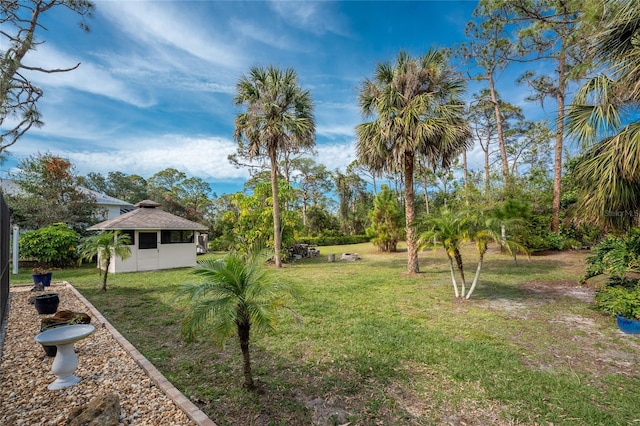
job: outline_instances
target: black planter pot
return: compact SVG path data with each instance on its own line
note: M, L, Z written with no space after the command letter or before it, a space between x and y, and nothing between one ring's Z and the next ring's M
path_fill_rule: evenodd
M34 282L34 286L40 283L44 286L46 287L50 286L52 277L52 272L49 272L45 273L31 274Z
M59 303L59 298L58 293L48 293L40 295L34 297L34 305L39 314L55 314L57 310Z

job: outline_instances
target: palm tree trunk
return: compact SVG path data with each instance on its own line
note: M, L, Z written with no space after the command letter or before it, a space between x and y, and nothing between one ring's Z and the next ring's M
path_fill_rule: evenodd
M250 324L238 324L238 333L240 344L241 349L243 357L243 368L244 376L245 380L244 385L247 389L252 390L256 387L255 386L252 376L251 367L249 346L250 338Z
M419 271L419 267L417 249L417 245L415 239L415 231L416 233L414 222L415 217L414 200L414 188L413 184L414 166L414 157L412 152L405 152L405 208L406 230L407 247L408 257L407 269L409 274L418 273Z
M280 215L278 193L277 170L277 159L275 149L272 149L269 153L271 164L271 176L272 194L273 210L274 232L274 260L276 268L280 268L282 267L280 255L281 249Z
M105 261L105 268L102 285L101 291L106 292L107 290L107 280L108 272L110 265L110 257L107 257Z
M463 297L465 296L466 288L465 275L464 277L463 264L462 257L460 251L456 248L454 251L454 255L459 273L461 277L461 296Z
M484 252L479 253L479 258L477 267L472 284L466 296L467 301L471 296L475 289L477 285L481 269L483 264Z
M459 297L459 293L455 276L453 261L452 257L447 249L445 249L449 262L451 278L455 296L457 298Z

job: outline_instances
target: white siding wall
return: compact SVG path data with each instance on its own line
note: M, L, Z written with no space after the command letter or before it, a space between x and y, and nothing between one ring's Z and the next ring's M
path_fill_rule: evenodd
M198 234L197 232L193 243L175 244L162 244L158 243L159 255L159 269L167 269L183 267L190 267L196 265L196 243ZM131 256L124 261L119 258L112 258L111 264L109 269L109 273L135 272L139 270L138 265L139 256L138 253L138 233L136 230L135 240L136 244L131 246ZM158 231L158 239L160 233Z
M196 243L195 243L173 244L165 244L160 246L160 256L159 263L161 269L196 266Z

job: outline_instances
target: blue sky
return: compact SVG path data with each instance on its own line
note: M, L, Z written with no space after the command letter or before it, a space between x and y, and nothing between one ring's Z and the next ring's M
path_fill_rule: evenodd
M401 48L417 56L431 47L449 46L464 40L464 29L476 5L476 1L326 1L318 2L152 1L97 1L94 17L88 21L92 31L86 35L77 27L78 17L63 9L48 13L43 22L48 30L38 33L47 42L26 57L25 64L46 67L66 67L81 63L79 69L65 74L34 74L30 77L45 90L45 95L39 104L46 126L32 130L10 149L11 160L2 167L3 174L20 158L40 152L49 152L69 159L75 165L77 174L116 171L148 177L165 168L172 167L208 181L217 194L239 191L249 172L229 165L226 157L237 149L232 137L234 117L241 110L233 104L234 87L239 78L253 66L293 67L298 74L301 86L310 90L314 100L317 131L316 161L332 169L342 169L354 159L354 127L363 120L357 105L357 88L365 77L371 77L377 62L392 60ZM520 94L508 93L511 103L527 95L525 88L519 88Z

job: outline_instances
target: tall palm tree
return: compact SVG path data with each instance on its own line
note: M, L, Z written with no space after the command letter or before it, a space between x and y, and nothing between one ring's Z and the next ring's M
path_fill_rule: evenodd
M210 330L216 343L221 346L235 331L238 337L243 358L244 386L250 390L255 388L251 370L251 364L249 347L251 330L271 331L275 323L277 310L284 307L290 292L284 287L270 280L264 267L264 259L254 253L244 256L233 251L221 259L200 259L193 272L201 277L201 282L181 285L176 297L187 299L187 308L182 327L182 333L188 341L192 341L198 333L206 329L207 324L212 323Z
M79 247L80 260L90 260L97 256L98 265L104 272L101 290L106 292L107 288L107 278L111 262L114 257L118 257L124 260L130 257L131 253L130 244L130 237L126 234L121 234L117 231L109 231L90 236L85 238Z
M246 111L237 115L235 122L234 137L242 150L246 150L250 159L267 156L270 162L274 229L274 258L276 267L281 268L281 257L280 206L278 200L278 157L280 153L289 151L293 148L309 148L315 144L315 124L312 99L309 91L300 89L295 71L290 68L283 70L270 66L268 68L254 67L250 69L248 76L243 76L236 86L235 104L246 106Z
M414 170L416 158L422 155L434 166L439 163L443 167L448 167L453 159L462 151L471 146L470 130L463 117L464 105L462 98L464 91L464 82L450 67L445 53L440 50L430 50L423 56L415 59L405 52L399 53L394 64L387 62L377 64L373 80L366 79L360 87L359 102L363 114L373 120L356 126L358 161L376 171L401 171L404 177L406 232L408 255L408 273L419 272L415 230L414 185Z
M593 38L597 61L603 73L590 79L580 88L567 114L569 134L577 138L588 149L579 159L575 169L575 176L582 189L579 201L579 208L583 220L596 222L615 229L625 229L637 224L640 205L640 123L637 119L637 106L640 101L640 51L637 41L640 36L640 4L634 1L605 0L603 7L609 14L605 28Z

